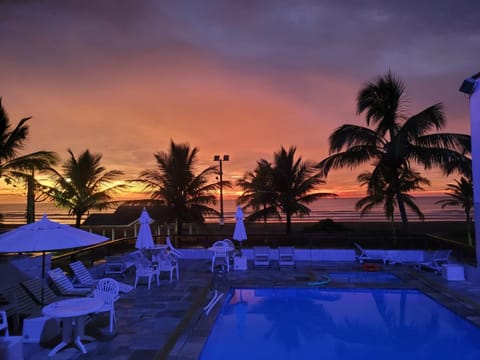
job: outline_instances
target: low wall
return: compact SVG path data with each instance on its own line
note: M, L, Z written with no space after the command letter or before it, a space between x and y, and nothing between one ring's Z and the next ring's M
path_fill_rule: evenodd
M355 261L355 251L352 249L295 249L295 259L299 261ZM381 257L385 254L390 259L398 259L398 261L407 262L416 262L423 261L424 257L424 250L369 250L368 252L373 254L378 253ZM182 256L186 259L209 259L212 257L212 253L206 249L202 248L196 249L181 249ZM253 259L253 249L243 249L241 253L251 260ZM270 249L270 256L273 260L278 259L278 249Z

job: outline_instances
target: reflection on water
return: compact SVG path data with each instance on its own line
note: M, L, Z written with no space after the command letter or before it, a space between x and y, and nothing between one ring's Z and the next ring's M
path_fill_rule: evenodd
M453 359L480 359L480 330L418 291L404 290L357 289L353 290L317 289L280 289L236 290L219 316L205 347L201 359L308 359L317 358L338 360L363 359Z

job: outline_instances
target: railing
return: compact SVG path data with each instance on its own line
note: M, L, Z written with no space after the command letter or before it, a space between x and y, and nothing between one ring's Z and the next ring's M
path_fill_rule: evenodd
M333 233L296 233L288 236L284 234L249 234L248 240L242 242L241 246L245 248L261 245L275 248L279 246L294 246L298 248L319 249L346 249L353 248L353 242L357 242L368 248L399 249L428 249L451 248L456 259L463 262L474 265L476 264L476 255L475 248L458 242L427 234L413 234L397 236L393 239L391 235L379 234L363 235L348 233ZM63 266L75 260L81 260L88 264L92 264L96 261L103 259L107 256L121 254L134 250L136 238L130 236L115 240L111 240L94 246L77 249L58 255L52 256L52 262L57 266ZM203 234L171 236L172 242L179 248L209 248L215 241L227 238L232 238L230 234L215 233L217 234ZM164 242L164 236L154 236L156 242L160 243ZM238 242L233 241L238 246Z

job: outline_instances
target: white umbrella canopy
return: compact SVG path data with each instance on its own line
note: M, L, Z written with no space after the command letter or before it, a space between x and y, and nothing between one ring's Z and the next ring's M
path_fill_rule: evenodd
M45 252L90 246L106 241L108 238L64 224L59 223L49 220L45 213L41 220L22 226L0 235L0 253L35 252L42 252L42 307L43 305L43 287L45 280Z
M244 215L241 207L237 205L237 209L235 215L236 221L234 229L233 238L235 240L239 241L241 247L241 242L245 240L247 240L247 236L245 227L243 219L244 219Z
M108 238L64 224L59 223L49 220L45 214L42 219L36 222L22 226L0 235L0 252L4 253L25 252L43 252L88 246L97 244L107 240Z
M153 247L154 243L150 225L154 221L149 215L146 209L144 207L139 218L140 226L137 238L135 247L138 249L149 249Z

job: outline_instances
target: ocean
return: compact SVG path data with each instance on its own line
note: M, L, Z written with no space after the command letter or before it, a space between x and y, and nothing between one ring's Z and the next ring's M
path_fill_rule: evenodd
M329 218L337 222L347 222L368 221L372 222L385 221L382 207L377 208L367 215L361 217L359 212L355 211L354 205L360 198L324 198L310 205L311 212L310 216L301 218L296 217L292 219L295 222L316 222L324 219ZM444 209L434 202L446 197L438 196L416 196L416 203L425 215L425 221L465 221L465 215L463 209L455 207L448 207ZM50 220L73 225L75 220L73 216L69 216L67 211L56 207L50 203L36 203L36 218L40 219L45 212ZM3 216L3 224L25 224L26 204L0 204L0 212ZM235 222L234 213L235 215L236 205L234 200L224 200L224 216L226 224ZM409 212L409 221L418 221L418 218ZM206 222L216 222L219 218L209 218ZM113 212L114 210L103 211L103 213ZM400 216L397 214L397 220L400 221ZM217 202L217 210L220 206Z

